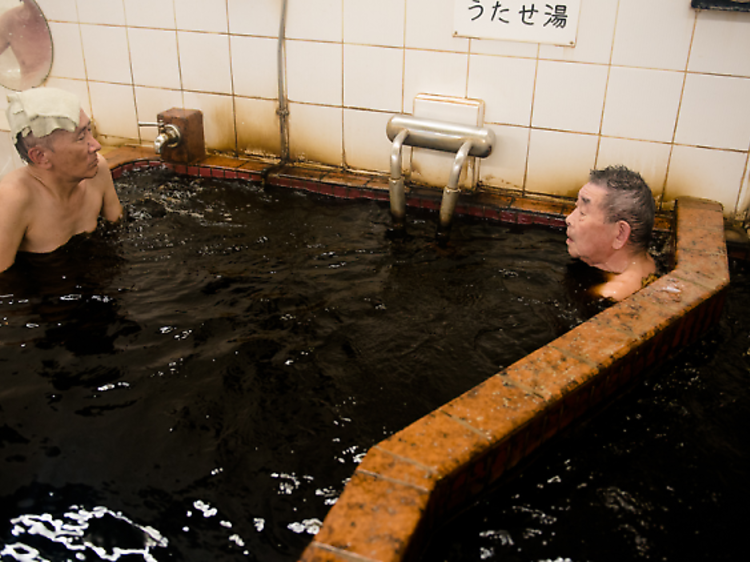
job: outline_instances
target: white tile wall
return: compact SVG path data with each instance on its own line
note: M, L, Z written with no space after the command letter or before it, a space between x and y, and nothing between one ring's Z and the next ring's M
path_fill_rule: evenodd
M536 192L574 194L592 166L623 163L639 170L666 205L681 192L720 199L730 213L744 211L750 200L746 168L750 153L750 14L692 10L688 0L582 0L576 47L452 37L454 0L289 0L284 73L291 105L290 130L292 155L333 165L387 173L389 148L384 125L393 113L412 112L416 95L424 93L484 100L486 120L497 134L497 149L478 165L481 180L489 185ZM99 127L104 142L139 142L151 140L154 131L138 131L137 120L152 120L157 112L177 105L205 111L207 145L213 150L270 155L279 154L276 51L282 0L38 0L50 23L55 55L49 84L75 91ZM13 163L7 144L0 146L0 161Z
M537 63L534 59L476 55L469 59L468 98L485 100L485 122L530 126L533 97Z
M289 40L286 49L288 98L292 101L328 105L341 106L343 98L342 89L342 76L343 46L339 44Z
M670 142L673 138L684 78L684 73L633 68L613 67L610 72L602 130L603 135L643 140ZM634 118L636 111L638 118Z
M410 48L458 52L467 54L469 46L469 39L453 37L453 26L454 0L407 0L405 28L405 45Z
M180 65L184 90L227 94L231 93L232 87L229 51L229 39L227 35L186 32L177 32L178 41Z
M589 171L594 167L598 140L597 136L531 129L527 167L526 189L531 192L560 195L574 197L582 185L586 183Z
M703 11L698 15L688 68L689 71L725 74L737 76L750 77L750 59L747 55L750 50L750 33L747 29L750 25L750 13L721 12Z
M565 47L550 45L541 45L539 54L540 58L547 59L606 64L610 61L616 19L619 0L582 0L579 18L579 26L575 47Z
M181 85L181 80L178 61L177 42L177 35L175 31L135 28L130 28L128 32L132 65L132 75L134 84L140 86L147 86L171 89L179 89Z
M686 81L675 139L676 143L747 151L750 144L750 113L747 109L750 98L750 79L707 75L695 75L689 74Z
M76 0L78 12L79 21L83 23L118 25L125 25L124 5L122 0Z
M86 79L86 70L84 60L80 26L76 23L66 23L48 22L54 47L53 62L50 75L54 77L74 78L84 80Z
M277 37L280 29L281 1L253 0L228 0L227 4L230 33L271 37Z
M400 112L403 88L403 72L404 62L402 49L387 49L361 45L344 45L344 65L343 69L344 89L344 105L348 107L367 108L375 110L390 111L396 113Z
M343 114L344 122L344 147L346 163L351 168L378 171L384 173L390 173L390 157L392 145L386 134L386 127L391 115L386 113L345 109Z
M235 98L236 123L238 139L238 149L241 153L258 154L265 156L277 155L281 152L280 131L279 119L276 113L277 105L275 101L241 98Z
M596 168L601 169L611 165L624 165L639 172L651 189L656 198L662 197L671 151L671 146L665 143L645 142L618 138L602 137L599 147Z
M177 28L181 30L198 31L220 33L228 33L228 24L226 4L226 0L174 0L175 15Z
M406 0L379 0L375 3L361 0L343 0L343 42L370 45L381 46L404 47L404 28Z
M661 69L682 70L686 68L689 48L695 21L695 12L690 6L690 2L682 0L620 0L613 50L612 63L619 65Z
M291 137L290 144L290 153L294 158L338 166L343 165L343 110L339 108L325 107L321 106L291 103L289 108L290 114L289 124Z
M599 133L608 71L607 66L564 62L539 61L536 81L532 122L533 127L588 133Z
M669 201L680 195L708 198L722 203L726 209L734 209L738 198L738 190L746 164L746 155L741 153L684 146L675 146L673 150L665 192L665 200Z
M271 99L278 99L277 52L277 40L265 37L230 36L231 42L232 74L235 94L239 96L256 97Z
M291 39L306 39L320 41L342 42L343 38L342 23L343 18L342 9L342 0L288 0L286 36Z
M80 30L87 76L88 80L126 84L132 83L129 48L126 30L124 27L113 27L96 25L82 24ZM107 45L107 49L103 49L101 45Z
M437 94L458 97L466 96L466 86L469 56L465 54L451 53L441 53L433 51L407 50L405 54L405 62L403 111L407 113L413 112L413 102L418 94Z
M170 29L176 29L174 0L124 0L125 15L125 19L128 26Z

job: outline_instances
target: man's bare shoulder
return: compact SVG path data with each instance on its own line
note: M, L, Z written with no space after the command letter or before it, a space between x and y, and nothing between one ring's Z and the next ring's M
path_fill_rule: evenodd
M14 170L5 175L0 182L0 201L4 205L17 205L30 204L33 200L34 196L32 186L34 179L29 172L27 167L25 166Z

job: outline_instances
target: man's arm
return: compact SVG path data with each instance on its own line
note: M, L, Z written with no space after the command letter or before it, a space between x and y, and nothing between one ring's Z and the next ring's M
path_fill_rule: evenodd
M123 210L114 186L113 181L109 167L104 157L98 154L99 164L99 170L97 174L97 180L102 181L103 189L103 198L102 207L100 212L101 216L110 221L118 221L122 216Z
M18 186L13 184L12 179L6 178L0 184L0 272L4 271L14 264L17 251L25 235L28 222L28 209L30 201L27 194Z

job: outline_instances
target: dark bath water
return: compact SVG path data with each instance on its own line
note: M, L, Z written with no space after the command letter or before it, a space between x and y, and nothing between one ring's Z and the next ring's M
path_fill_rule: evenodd
M729 293L722 322L703 339L600 414L547 444L514 478L447 526L436 538L423 560L433 562L500 561L507 562L545 561L566 562L599 561L734 561L748 559L747 527L750 496L750 263L733 263Z
M1 560L296 560L369 447L581 322L562 232L530 228L515 231L482 221L457 220L446 247L435 244L436 214L409 213L409 238L391 237L389 209L383 203L339 201L292 191L207 180L175 180L164 171L123 177L118 186L129 220L76 239L51 256L24 257L0 278L0 552Z

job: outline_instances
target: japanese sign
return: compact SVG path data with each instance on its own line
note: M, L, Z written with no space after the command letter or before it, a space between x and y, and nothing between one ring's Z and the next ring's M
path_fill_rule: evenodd
M580 0L543 0L539 1L521 0L455 0L454 29L454 36L542 43L569 46L575 45L580 5Z

